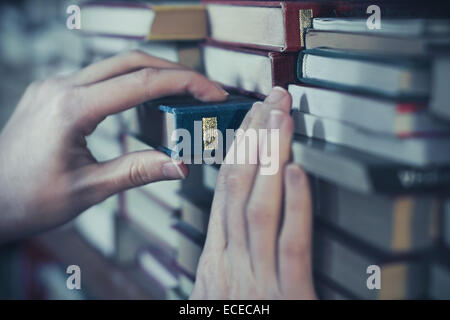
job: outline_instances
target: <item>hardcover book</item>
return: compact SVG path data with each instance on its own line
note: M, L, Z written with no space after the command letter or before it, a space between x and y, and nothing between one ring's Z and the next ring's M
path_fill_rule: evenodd
M178 249L177 258L177 265L190 275L195 277L199 260L203 250L203 246L205 241L206 235L200 233L196 230L190 226L179 220L173 227L177 234Z
M432 79L433 84L432 89L430 105L430 111L437 117L443 120L450 121L450 90L448 90L448 82L450 71L450 59L448 55L444 55L440 54L439 56L435 57L433 61L432 74L433 74Z
M146 287L156 299L175 300L179 300L182 298L178 292L178 271L174 265L167 264L159 258L159 254L153 250L146 250L139 253L137 259L139 268L142 272L136 272L134 275L142 286Z
M194 205L199 208L210 208L211 206L214 194L214 187L211 191L204 183L204 173L203 171L205 167L211 167L207 165L196 164L188 165L189 173L188 177L183 179L181 187L180 194L185 201L189 201Z
M423 37L402 37L395 35L389 35L374 33L362 33L318 30L310 29L306 32L305 39L305 49L326 48L345 50L351 50L369 54L383 54L407 56L423 56L432 54L436 48L450 45L450 36L446 36L437 38Z
M306 171L327 181L360 193L371 194L413 194L430 193L444 194L448 193L450 188L450 165L420 167L410 165L337 144L303 136L295 136L292 146L294 161L302 166Z
M435 196L413 195L391 196L370 194L366 195L356 192L320 180L315 186L316 197L320 204L319 210L315 210L317 218L358 238L361 243L366 243L386 252L399 253L421 252L431 248L437 238L439 226L439 215L441 208L441 203Z
M370 131L396 136L400 138L407 138L409 137L447 135L450 133L450 126L430 116L425 105L419 103L394 101L390 99L382 99L338 91L300 85L289 85L289 91L292 97L292 109L294 113L299 112L310 114L320 117L334 119Z
M238 129L246 114L256 100L248 97L232 95L224 102L200 102L190 97L173 97L154 100L146 102L138 107L140 130L140 136L145 141L171 156L177 158L181 158L189 164L193 159L195 163L202 163L203 160L218 157L221 161L226 153L227 148L234 139L234 130Z
M300 52L297 67L297 76L301 82L340 90L376 95L405 100L424 100L430 95L430 82L431 76L429 63L426 59L410 58L382 55L371 55L348 51L328 49L310 49Z
M442 235L442 239L441 239L445 247L446 246L450 251L450 200L446 198L444 205L444 209L442 215L442 230L441 228Z
M429 19L419 18L399 19L387 18L382 20L382 28L376 29L368 29L367 24L367 19L355 18L332 18L327 17L323 18L314 18L312 22L312 29L322 31L333 31L354 33L375 34L379 34L403 37L429 37L450 36L450 20L444 19Z
M157 198L150 195L138 189L127 190L125 194L125 217L140 229L154 239L155 246L163 248L167 251L175 250L177 247L177 235L172 226L179 212L174 211Z
M203 64L200 45L198 41L161 41L155 42L145 42L141 43L135 48L150 55L173 62L185 67L201 72L203 71Z
M181 217L181 221L187 225L194 229L201 234L206 235L208 227L209 219L209 208L201 207L186 199L182 201Z
M305 136L322 140L344 146L357 149L357 150L385 158L411 166L421 167L444 166L450 162L450 150L448 146L450 143L450 138L446 137L431 137L433 138L414 137L406 139L399 139L394 137L381 134L370 133L357 127L333 119L323 118L309 114L297 112L293 113L295 129L295 133Z
M82 13L81 18L81 31L88 34L153 40L196 40L205 38L207 30L207 24L206 11L203 5L195 4L168 3L125 2L103 1L105 2L89 2L82 5L81 9Z
M392 255L363 244L359 240L316 220L314 236L314 273L325 279L329 279L359 299L378 299L382 300L403 299L418 299L426 297L427 291L427 267L423 256ZM379 266L380 285L378 290L368 288L368 279L371 274L367 272L369 266Z
M450 259L448 258L449 252L442 250L437 250L433 258L430 262L430 283L429 287L428 298L433 299L447 300L450 299Z
M300 2L286 1L219 1L205 1L209 18L210 30L210 38L216 41L237 46L251 47L273 51L299 51L301 47L304 47L304 31L311 26L311 18L317 16L323 16L331 13L330 7L329 3L325 2L304 1Z
M279 86L287 88L287 85L296 82L295 75L296 53L282 53L232 47L224 47L210 43L204 46L204 62L206 75L212 80L221 83L227 87L230 87L246 93L251 93L261 98L263 96L268 95L273 86Z

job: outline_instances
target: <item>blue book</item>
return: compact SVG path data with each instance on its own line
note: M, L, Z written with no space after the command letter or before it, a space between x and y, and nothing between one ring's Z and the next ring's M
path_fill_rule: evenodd
M191 97L181 96L169 97L150 101L138 106L139 134L140 139L159 150L173 157L191 161L195 163L203 163L205 158L223 158L226 154L227 147L229 147L234 139L234 135L230 135L239 127L247 112L257 100L249 97L238 95L230 95L225 102L201 102Z

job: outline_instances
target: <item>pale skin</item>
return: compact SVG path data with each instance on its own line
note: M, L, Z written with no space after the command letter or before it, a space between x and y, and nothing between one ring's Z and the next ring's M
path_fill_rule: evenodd
M203 101L224 101L228 94L218 85L196 72L137 51L127 53L98 62L70 75L35 83L29 86L0 136L0 243L16 240L54 228L69 221L88 208L123 190L162 180L180 179L188 175L187 167L182 162L175 162L164 154L156 151L145 151L127 154L106 162L97 162L87 148L85 139L105 117L131 108L147 100L170 95L188 93ZM258 175L259 165L224 165L220 171L212 209L206 244L199 265L195 287L191 299L315 299L311 273L311 200L307 177L299 166L289 163L292 120L289 115L291 102L289 94L283 89L277 87L264 102L256 104L247 115L241 128L280 128L280 170L273 176ZM235 142L240 147L238 137Z

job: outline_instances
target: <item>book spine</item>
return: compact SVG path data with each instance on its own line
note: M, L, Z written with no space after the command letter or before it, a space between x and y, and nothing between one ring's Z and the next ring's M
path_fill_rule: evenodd
M306 30L312 26L312 20L314 17L327 16L331 13L331 8L326 4L306 3L281 2L284 20L284 25L286 46L283 51L298 51L305 47L305 36Z
M420 169L404 167L405 168L369 168L369 175L375 192L379 192L389 194L416 193L427 193L440 192L444 193L450 191L450 168L446 167L426 169Z
M274 53L269 53L272 63L272 86L279 86L283 87L287 89L289 84L293 84L298 82L296 78L296 53L288 53L284 54Z

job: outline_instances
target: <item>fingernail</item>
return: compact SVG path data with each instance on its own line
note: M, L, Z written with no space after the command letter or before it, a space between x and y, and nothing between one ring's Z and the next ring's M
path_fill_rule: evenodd
M162 167L162 171L165 177L173 179L184 179L185 177L184 173L183 172L180 167L181 162L179 161L169 161L171 162L164 163Z
M269 128L273 129L280 128L281 124L282 123L284 114L280 110L274 109L270 111Z
M283 88L279 87L274 87L265 101L269 103L275 103L281 101L284 97L286 93L286 92Z

